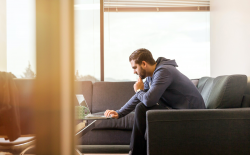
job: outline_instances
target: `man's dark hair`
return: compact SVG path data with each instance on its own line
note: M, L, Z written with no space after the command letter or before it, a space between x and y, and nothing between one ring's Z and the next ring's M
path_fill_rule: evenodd
M138 49L131 54L129 58L130 63L133 60L135 60L135 63L140 65L143 62L141 61L145 61L151 65L154 65L156 63L150 51L144 48L139 48L141 49Z

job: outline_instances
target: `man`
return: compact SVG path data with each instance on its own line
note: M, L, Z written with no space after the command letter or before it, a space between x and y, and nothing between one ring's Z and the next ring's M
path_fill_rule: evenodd
M134 71L134 73L139 75L139 79L134 85L134 90L136 93L121 109L116 111L112 110L105 110L105 116L110 116L110 115L114 118L120 118L125 116L131 112L135 109L135 119L132 133L131 137L130 150L131 148L130 155L146 155L146 142L145 138L146 124L146 111L153 109L205 109L205 105L202 97L190 79L189 79L179 71L176 69L177 65L175 61L160 57L155 61L150 51L142 48L135 51L130 55L129 60ZM147 80L143 83L142 79L146 79Z

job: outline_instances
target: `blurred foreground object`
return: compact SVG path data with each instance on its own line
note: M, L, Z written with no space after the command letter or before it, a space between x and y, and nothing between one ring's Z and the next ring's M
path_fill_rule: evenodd
M18 138L19 138L21 134L20 126L19 101L18 92L17 88L13 79L15 77L12 73L4 72L0 72L0 129L0 135L8 136L5 138L11 140L9 141L14 141Z
M0 152L0 155L14 155L12 153L6 152Z

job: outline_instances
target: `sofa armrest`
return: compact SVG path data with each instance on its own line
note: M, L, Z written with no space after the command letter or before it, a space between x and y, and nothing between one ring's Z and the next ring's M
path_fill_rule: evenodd
M151 110L147 112L147 147L148 155L182 154L250 154L250 108L237 108L233 109L218 109L174 110Z

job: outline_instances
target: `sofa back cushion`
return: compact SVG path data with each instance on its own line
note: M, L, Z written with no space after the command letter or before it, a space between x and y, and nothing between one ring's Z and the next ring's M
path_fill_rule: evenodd
M245 93L246 94L250 95L250 77L249 75L247 82L247 87Z
M195 86L196 88L198 86L199 80L200 79L191 79L191 81Z
M250 77L248 77L247 86L247 87L244 94L242 102L242 107L250 107Z
M247 81L247 77L244 75L229 75L227 76L221 76L214 78L208 77L204 77L199 80L198 89L202 96L204 100L206 107L206 108L210 109L221 108L236 108L241 107L241 104L244 92L246 88Z
M133 86L135 82L97 82L93 84L93 90L92 105L91 112L94 113L100 112L104 111L108 109L112 110L116 110L121 108L135 93L133 89Z

